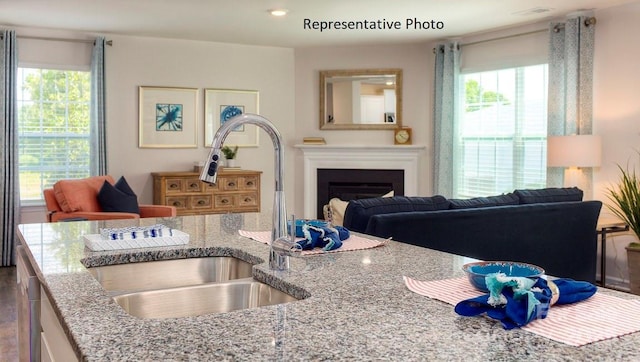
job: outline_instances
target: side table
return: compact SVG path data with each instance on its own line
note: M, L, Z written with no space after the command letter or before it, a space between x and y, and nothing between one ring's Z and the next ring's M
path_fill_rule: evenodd
M617 218L602 217L598 219L597 230L597 234L600 235L601 243L601 263L600 267L601 271L600 281L599 285L606 288L606 247L607 235L621 232L625 232L629 230L629 226L625 223Z

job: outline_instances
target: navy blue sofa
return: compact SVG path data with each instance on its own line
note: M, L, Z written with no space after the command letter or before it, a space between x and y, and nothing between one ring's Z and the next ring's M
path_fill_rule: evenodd
M350 201L345 212L344 226L353 231L385 238L390 237L397 241L483 260L505 260L526 262L543 267L548 275L595 282L597 255L597 242L596 225L602 205L601 201L582 201L582 191L576 188L551 188L536 190L517 190L509 194L463 200L446 199L442 196L424 197L402 197L361 199Z

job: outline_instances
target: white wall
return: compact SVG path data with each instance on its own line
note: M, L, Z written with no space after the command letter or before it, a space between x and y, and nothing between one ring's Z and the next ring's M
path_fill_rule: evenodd
M115 45L106 51L108 142L108 157L109 173L115 176L125 175L139 196L140 202L152 202L152 179L149 172L192 170L194 162L205 160L209 150L204 145L204 88L259 90L260 114L271 120L280 131L286 144L290 143L295 134L294 111L293 49L249 46L206 42L111 36ZM198 149L138 149L138 86L194 87L200 89L198 116ZM238 163L243 169L262 170L262 207L270 209L273 201L274 179L274 156L271 139L260 129L259 134L260 148L240 148L238 155ZM294 173L288 173L284 185L293 185ZM293 193L288 186L288 199L293 201ZM289 151L286 164L291 164L292 157Z
M302 137L321 136L330 144L357 144L364 145L393 144L393 130L319 130L319 71L324 70L346 69L401 68L403 72L403 125L413 127L413 144L426 145L426 150L420 153L419 195L430 195L432 188L432 180L430 162L432 138L431 126L433 55L431 46L424 44L403 45L332 47L300 48L295 50L295 83L296 91L295 114L296 124L295 139L296 143L302 143ZM296 214L303 215L303 187L301 178L295 187L296 200L295 207ZM303 168L302 153L298 150L295 157L294 172L300 174Z
M640 44L635 37L640 31L640 1L625 5L596 11L595 15L597 19L595 38L594 71L594 134L601 135L603 144L602 157L602 166L594 171L594 198L607 203L606 190L612 183L617 181L619 174L616 164L626 166L627 162L640 170L640 156L635 152L640 151ZM607 248L607 275L611 278L627 278L626 254L624 248L629 241L636 240L632 235L610 236ZM602 211L604 215L611 213L604 206Z

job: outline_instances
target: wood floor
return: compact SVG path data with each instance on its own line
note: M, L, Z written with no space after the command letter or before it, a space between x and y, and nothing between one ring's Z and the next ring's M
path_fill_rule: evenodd
M0 362L13 362L18 361L17 323L16 287L16 266L12 267L0 267Z

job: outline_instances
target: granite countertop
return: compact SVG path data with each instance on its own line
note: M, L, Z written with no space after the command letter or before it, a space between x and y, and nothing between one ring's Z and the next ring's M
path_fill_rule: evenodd
M469 260L462 257L396 242L372 249L292 258L290 272L272 272L267 267L268 246L240 236L236 230L270 230L270 215L250 213L239 214L187 216L173 218L19 225L21 241L28 246L30 258L79 358L88 361L123 360L626 360L640 358L640 332L579 347L573 347L520 330L504 330L498 322L482 317L469 318L457 316L451 305L413 293L403 284L403 275L420 280L436 280L463 276L460 266ZM80 261L93 265L200 256L206 255L233 255L259 263L253 268L256 278L292 293L310 297L291 303L225 313L182 318L142 319L130 316L113 301ZM191 234L188 245L109 252L91 252L83 246L82 234L98 234L101 227L146 226L161 223ZM625 298L639 298L628 294L606 290L599 291Z

